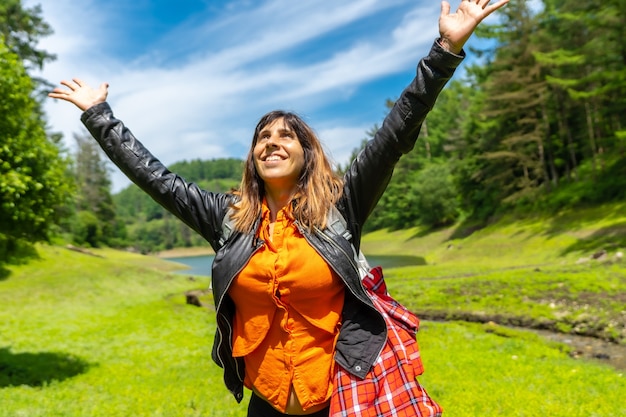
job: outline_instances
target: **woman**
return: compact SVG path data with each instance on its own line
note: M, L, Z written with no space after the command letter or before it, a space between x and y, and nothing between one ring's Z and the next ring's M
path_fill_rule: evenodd
M224 382L238 401L242 401L244 385L252 391L248 416L299 415L328 416L330 399L333 394L333 376L339 368L357 379L366 378L388 338L385 321L364 289L354 259L354 253L359 251L360 233L364 223L384 191L397 161L414 146L421 125L437 96L463 58L462 47L481 20L509 1L463 0L455 14L450 12L450 4L442 2L439 24L440 37L434 44L428 56L419 63L415 79L403 92L380 129L355 160L343 178L336 178L314 132L295 114L277 111L265 115L256 126L239 191L232 193L215 193L202 190L171 172L149 153L113 114L107 102L108 84L93 89L78 79L60 82L68 88L55 88L48 96L72 102L83 111L82 121L110 158L136 184L206 239L217 252L211 271L218 326L213 347L213 358L224 370ZM338 233L332 224L336 216L345 222L344 233ZM436 404L428 408L433 416L441 413ZM225 231L224 224L234 226L232 232Z

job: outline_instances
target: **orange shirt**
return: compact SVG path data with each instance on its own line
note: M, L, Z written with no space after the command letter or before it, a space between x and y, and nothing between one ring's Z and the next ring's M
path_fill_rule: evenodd
M291 216L283 209L277 215L272 240L269 235L269 210L264 204L259 237L266 242L261 249L255 253L246 266L234 280L228 293L235 303L236 311L233 326L233 357L244 357L246 367L245 386L253 388L278 409L284 412L292 385L303 409L323 403L329 399L332 392L332 377L334 369L334 351L339 330L344 298L344 286L340 279L298 231Z

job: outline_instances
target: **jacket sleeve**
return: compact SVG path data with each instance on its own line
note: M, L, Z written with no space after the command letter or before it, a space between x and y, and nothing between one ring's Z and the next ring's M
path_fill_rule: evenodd
M451 77L465 55L454 55L445 50L435 41L428 55L419 62L415 77L402 93L385 119L381 127L354 160L345 175L344 201L347 218L351 219L351 229L356 236L360 236L361 228L382 195L390 180L395 166L401 156L412 150L417 140L421 126L428 113L433 107L440 92ZM355 242L358 248L360 242Z
M157 202L201 235L216 249L221 229L222 220L232 196L228 194L213 193L202 190L195 184L186 181L181 177L169 171L158 159L154 157L120 120L116 119L108 103L101 103L86 110L80 119L111 160L124 174Z

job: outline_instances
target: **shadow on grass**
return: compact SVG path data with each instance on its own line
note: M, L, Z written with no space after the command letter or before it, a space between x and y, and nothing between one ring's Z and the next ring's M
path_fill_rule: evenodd
M21 265L26 264L32 260L39 259L39 255L34 245L28 242L21 240L10 239L0 233L0 281L3 281L9 278L11 271L6 267L9 265Z
M0 263L0 281L3 281L9 278L11 272Z
M581 252L589 254L592 254L602 250L609 251L626 248L626 222L621 223L598 229L593 233L586 237L580 239L575 243L567 247L562 252L562 256L573 252Z
M489 225L485 222L480 223L475 221L473 222L464 222L459 225L452 234L449 238L449 240L462 239L468 238L474 233L483 229Z
M460 239L468 237L476 231L480 230L488 225L486 224L480 224L468 222L463 222L457 226L447 240ZM421 228L409 237L409 240L414 239L419 239L427 236L438 231L446 229L451 226L431 226L429 227L423 227Z
M609 252L614 250L626 248L626 221L621 220L626 209L626 204L610 204L593 207L581 206L581 210L585 208L585 215L581 216L574 207L545 219L545 228L543 233L546 237L551 238L566 234L575 234L582 232L576 242L571 244L560 251L559 256L563 256L579 252L590 256L603 250ZM501 226L510 223L514 223L526 217L511 215L504 219L494 216L488 220L468 219L457 226L448 240L464 239L494 223ZM597 228L592 231L585 230L586 224L601 219L612 219L616 221L609 226ZM525 232L519 229L514 236ZM430 231L423 233L427 235ZM532 214L528 217L532 219Z
M4 347L0 349L0 389L13 386L19 386L24 385L34 387L43 386L54 381L61 381L86 372L89 367L88 363L74 356L49 352L27 353L11 353L10 348Z
M493 214L487 218L483 218L476 216L471 216L462 221L455 229L449 238L449 240L462 239L468 238L476 232L480 231L492 224L502 222L503 225L506 221L501 215Z
M422 266L427 265L426 259L420 256L408 255L377 255L375 256L367 256L368 261L371 266L379 265L384 269L396 267L411 266Z

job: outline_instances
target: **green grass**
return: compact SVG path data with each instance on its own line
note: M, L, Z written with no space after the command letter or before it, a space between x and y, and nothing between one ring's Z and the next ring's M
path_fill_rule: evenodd
M401 302L424 318L435 319L479 321L483 322L494 321L503 324L553 330L597 337L626 345L626 328L624 318L624 306L626 302L626 265L603 264L565 267L551 267L490 271L468 276L415 278L419 273L418 268L408 267L389 271L387 278L390 290Z
M160 259L110 250L93 250L95 257L56 246L38 246L39 257L26 264L6 266L0 281L0 417L246 416L246 401L239 405L223 386L221 370L209 358L215 327L214 312L185 304L184 291L208 287L208 279L171 273L178 266ZM461 227L427 233L419 229L393 232L383 231L364 236L363 246L365 253L421 256L427 264L385 270L390 292L422 317L442 317L552 327L562 331L595 334L623 342L626 264L610 260L624 245L625 207L617 205L594 211L562 214L552 219L506 219L470 234ZM626 416L626 381L622 372L600 363L570 358L565 346L549 342L531 333L491 324L424 321L418 336L427 372L419 379L450 417L497 416ZM577 262L602 248L609 254L606 261Z
M381 231L367 235L363 238L363 250L367 253L417 256L425 259L425 265L396 268L386 272L386 279L391 293L420 316L432 319L458 319L535 327L593 336L620 343L626 344L626 318L623 311L626 301L626 257L618 262L617 253L626 254L626 203L571 213L563 213L553 218L530 217L522 219L503 219L497 223L474 232L462 239L453 236L467 234L457 227L429 233L416 229L393 232ZM596 260L591 257L603 249L606 257Z
M535 335L520 331L495 332L487 326L475 324L451 323L444 324L429 322L423 325L418 336L426 369L421 381L431 396L444 407L444 416L521 416L616 417L626 415L626 403L623 398L626 391L626 378L608 366L571 359L558 345L550 345Z
M208 287L208 280L190 281L188 276L165 272L173 266L157 259L111 251L95 251L103 258L86 255L55 247L41 247L41 259L12 269L11 275L0 284L0 417L99 416L241 416L243 412L222 384L221 370L210 360L210 349L215 327L213 312L185 304L185 290Z

